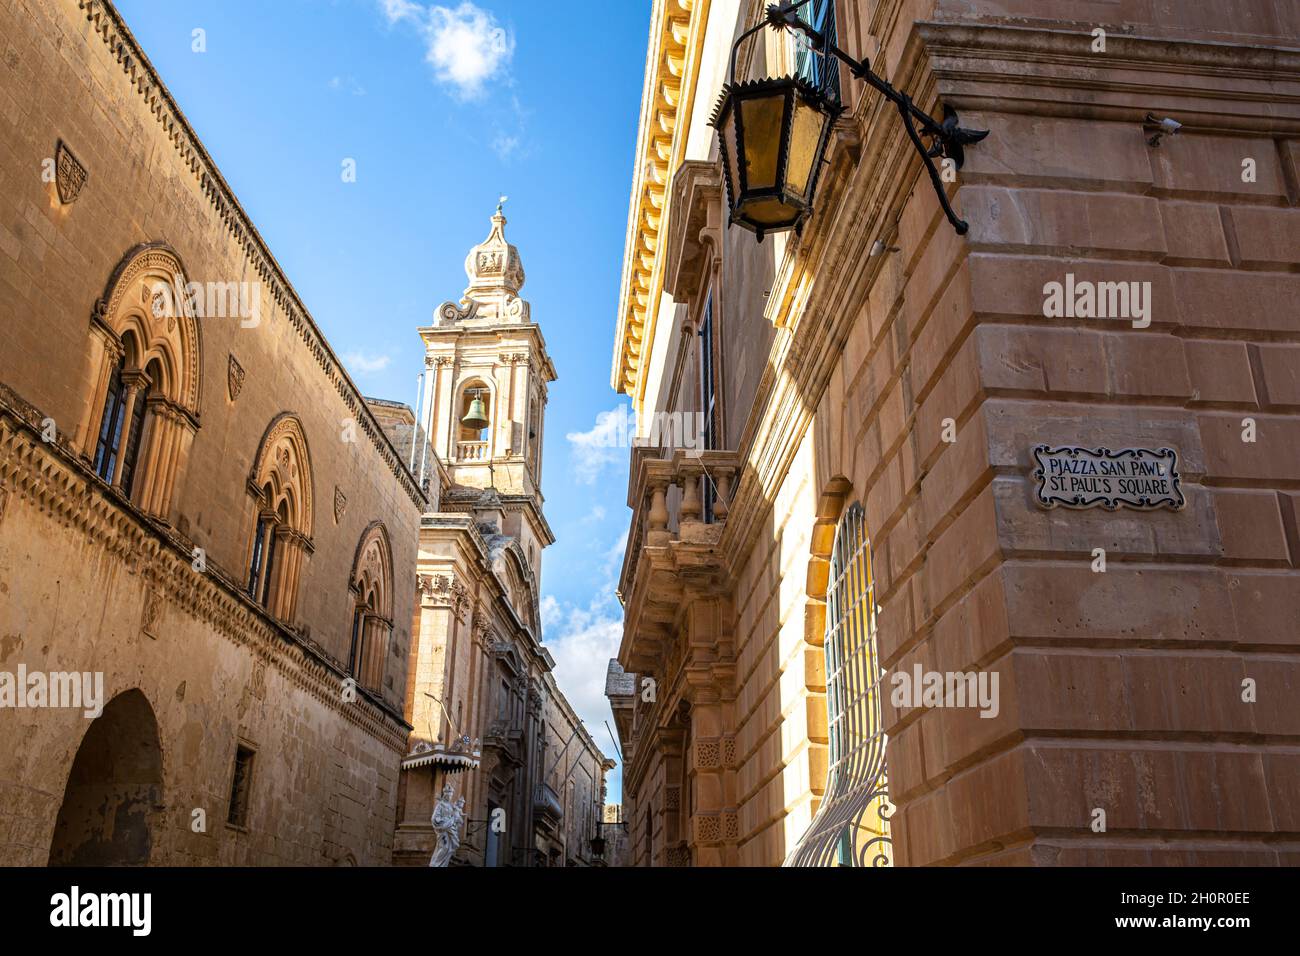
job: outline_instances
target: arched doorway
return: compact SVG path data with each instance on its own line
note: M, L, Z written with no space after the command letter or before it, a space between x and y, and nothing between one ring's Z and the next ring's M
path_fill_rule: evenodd
M134 688L115 697L92 723L76 754L57 818L49 856L49 866L124 866L149 864L162 801L162 756L156 719L144 693Z

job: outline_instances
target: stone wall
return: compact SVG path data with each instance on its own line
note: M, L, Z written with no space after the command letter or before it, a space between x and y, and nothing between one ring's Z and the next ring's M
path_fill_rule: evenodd
M112 8L96 0L16 0L0 14L0 320L4 330L0 377L6 390L4 486L8 503L0 512L0 666L105 671L107 697L139 687L157 719L163 757L165 826L151 862L308 863L386 861L391 838L397 768L406 733L401 717L414 590L410 585L423 500L401 461L216 169ZM92 314L124 256L147 242L171 249L191 283L250 283L258 315L200 318L196 359L200 381L194 436L182 458L171 507L155 521L93 476L81 457L96 371L91 354ZM255 457L273 419L296 416L307 442L313 515L294 617L276 622L242 595L257 508L248 484ZM0 762L5 791L5 861L43 863L71 762L88 722L65 712L7 711L0 715L23 743ZM383 523L392 549L393 627L379 695L343 702L354 596L348 591L363 534L373 521ZM246 833L224 827L237 737L257 752ZM87 173L71 202L41 172L62 141ZM188 818L195 807L208 811L208 833L191 834ZM52 446L36 436L45 418L58 430ZM190 570L194 548L202 549L206 571Z

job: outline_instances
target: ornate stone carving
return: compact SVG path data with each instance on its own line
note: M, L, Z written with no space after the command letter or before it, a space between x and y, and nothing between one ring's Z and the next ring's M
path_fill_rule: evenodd
M717 738L704 738L697 741L695 745L695 768L700 769L715 769L721 766L721 749Z
M347 498L340 488L336 486L334 492L334 515L336 524L340 522L346 511L347 505Z
M474 318L478 311L479 303L471 299L458 303L450 301L444 302L438 309L439 318L445 323L456 323Z
M732 841L739 840L740 836L740 830L738 816L735 812L725 812L721 815L723 840Z
M87 178L87 170L77 159L63 141L59 139L56 149L55 167L56 186L60 201L64 204L70 204L76 199Z
M162 612L162 600L158 591L151 587L147 591L142 612L141 631L147 636L153 639L159 639L159 628Z
M232 353L228 357L228 389L230 400L235 401L238 397L245 379L245 371Z
M698 814L693 818L695 835L695 842L701 844L715 844L721 842L722 836L722 823L719 815L714 813Z

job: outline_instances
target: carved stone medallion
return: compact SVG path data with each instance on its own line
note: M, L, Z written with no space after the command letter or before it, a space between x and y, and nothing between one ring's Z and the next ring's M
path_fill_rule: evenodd
M236 400L242 388L245 377L245 371L232 354L229 355L228 378L228 387L230 398L232 402Z
M56 151L55 173L57 191L61 202L69 205L76 199L87 178L86 169L76 158L61 139L57 144Z

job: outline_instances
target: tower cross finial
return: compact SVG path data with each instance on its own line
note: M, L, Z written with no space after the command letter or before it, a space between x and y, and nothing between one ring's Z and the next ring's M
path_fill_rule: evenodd
M499 197L498 203L496 209L496 213L501 216L504 203L510 198L506 195L502 194Z

